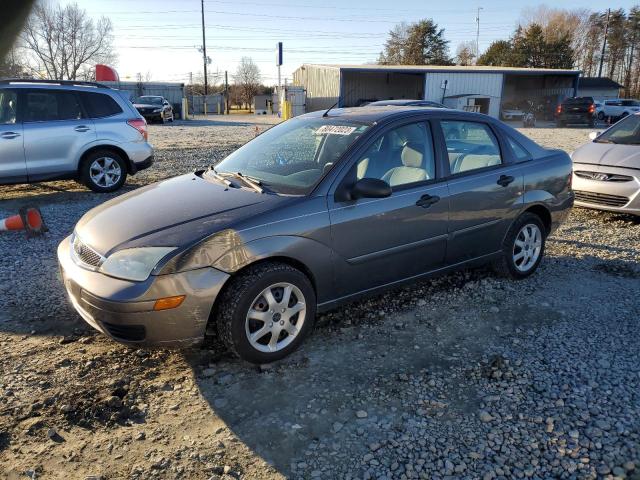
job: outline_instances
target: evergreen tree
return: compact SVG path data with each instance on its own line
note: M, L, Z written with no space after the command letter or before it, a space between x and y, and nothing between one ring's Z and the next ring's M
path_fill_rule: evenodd
M493 66L511 66L512 62L513 50L511 42L507 40L498 40L491 43L487 50L480 56L477 63L478 65Z
M448 65L452 64L448 54L448 42L444 36L444 29L439 29L437 24L431 19L425 19L412 24L399 24L390 31L383 51L380 55L378 62L382 64L432 65Z

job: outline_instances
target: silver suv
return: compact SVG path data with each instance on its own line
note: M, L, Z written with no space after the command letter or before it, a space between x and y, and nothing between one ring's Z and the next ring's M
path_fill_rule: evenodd
M147 123L130 102L120 95L119 91L97 83L68 81L2 80L0 84L0 184L11 184L66 179L77 179L95 192L111 192L120 188L126 180L126 176L148 167L153 163L153 149L147 141Z

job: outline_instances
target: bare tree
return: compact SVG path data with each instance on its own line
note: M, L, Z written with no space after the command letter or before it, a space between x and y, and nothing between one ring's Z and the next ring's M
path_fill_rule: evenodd
M467 66L473 65L473 61L476 56L474 52L475 50L475 44L470 41L459 43L456 52L456 62L458 65Z
M251 112L251 105L254 97L258 94L260 87L260 72L258 67L250 57L242 57L235 74L233 78L235 83L239 87L240 93L240 97L244 103L249 105L249 109Z
M38 3L35 7L25 26L21 37L25 54L25 65L33 76L54 79L76 79L89 77L96 63L112 63L115 59L112 47L112 24L108 18L102 17L95 22L88 16L86 11L79 8L77 4L71 4L64 7Z
M4 57L4 59L0 59L0 78L4 77L11 78L20 78L26 76L21 64L20 59L17 49L18 48L12 47Z

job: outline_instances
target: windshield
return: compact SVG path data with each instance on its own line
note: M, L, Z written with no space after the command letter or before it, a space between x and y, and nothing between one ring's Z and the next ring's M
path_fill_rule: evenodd
M597 143L610 143L632 145L636 145L640 144L640 115L634 114L626 117L604 132L593 141Z
M162 97L150 96L141 96L143 97L138 97L134 103L143 104L162 105Z
M274 127L263 133L230 155L215 167L215 171L222 175L239 173L259 181L269 189L278 193L291 194L307 194L341 157L346 150L369 128L369 124L330 118L301 118L288 121Z

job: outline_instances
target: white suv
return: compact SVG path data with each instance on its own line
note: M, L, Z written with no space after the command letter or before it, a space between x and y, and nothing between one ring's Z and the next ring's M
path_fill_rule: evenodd
M79 180L94 192L111 192L121 188L127 176L150 166L153 162L153 149L147 141L147 122L118 91L96 83L67 81L4 80L0 82L0 184L27 183L71 178Z
M636 112L640 111L640 101L633 99L609 99L604 101L602 109L598 114L598 119L601 120L610 117L614 119L620 118Z

